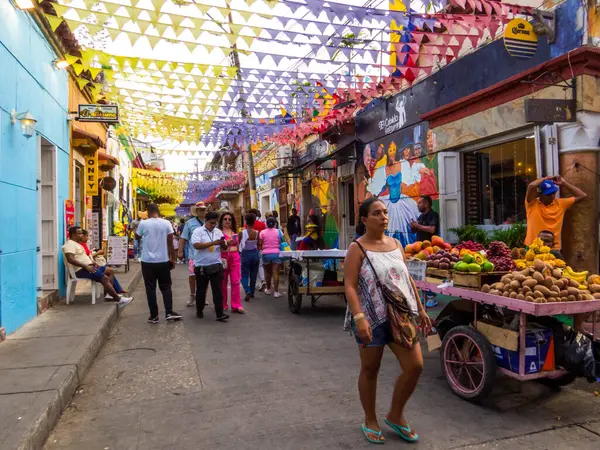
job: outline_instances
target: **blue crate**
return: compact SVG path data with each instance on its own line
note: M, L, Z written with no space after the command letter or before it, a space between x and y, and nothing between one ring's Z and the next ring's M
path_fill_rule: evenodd
M525 375L540 372L544 364L549 350L552 333L551 329L536 329L532 330L527 330L526 336ZM519 352L505 349L495 345L492 345L493 350L496 358L496 362L498 366L509 370L515 373L519 373Z

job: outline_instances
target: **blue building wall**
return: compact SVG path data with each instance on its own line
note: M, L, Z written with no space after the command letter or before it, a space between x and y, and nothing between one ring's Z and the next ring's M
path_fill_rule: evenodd
M36 187L38 134L28 140L22 135L19 123L11 126L10 113L13 109L19 112L29 110L38 121L36 131L57 147L57 194L58 242L61 247L64 240L64 216L62 206L69 193L69 147L67 113L68 109L68 76L66 72L54 69L53 62L56 56L39 29L27 13L17 9L7 0L0 0L0 324L9 334L37 315L36 293L38 272L37 261L37 194ZM62 261L59 261L59 285L63 284L64 277Z

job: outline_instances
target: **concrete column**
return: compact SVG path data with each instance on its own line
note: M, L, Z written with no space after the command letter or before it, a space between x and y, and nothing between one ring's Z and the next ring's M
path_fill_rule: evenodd
M583 202L575 205L566 213L562 233L562 240L563 254L567 263L577 270L588 270L594 273L598 273L599 259L599 214L600 188L599 167L600 113L580 112L577 115L577 122L559 125L558 129L560 164L560 171L565 180L585 191L588 196ZM569 191L562 195L572 195Z

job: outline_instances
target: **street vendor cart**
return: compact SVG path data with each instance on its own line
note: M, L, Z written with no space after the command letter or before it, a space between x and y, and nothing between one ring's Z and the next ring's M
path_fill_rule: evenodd
M554 352L552 337L528 328L528 322L535 322L545 316L571 315L600 311L600 300L575 301L550 303L535 303L451 285L440 280L417 276L416 285L421 291L447 295L455 299L443 309L435 322L435 327L441 341L437 341L439 346L442 369L449 386L456 395L471 402L481 400L489 394L493 387L496 374L502 374L521 381L538 379L549 385L562 386L574 381L576 375L554 365ZM494 316L511 316L515 324L514 331L501 324L494 325ZM595 320L590 334L593 343L595 338Z
M280 252L280 257L291 259L288 283L288 302L290 311L296 314L300 312L304 295L310 296L312 307L316 306L316 301L323 295L345 295L343 282L339 281L337 275L334 275L335 280L326 280L326 272L333 274L337 274L339 263L346 257L346 250L331 249L333 250L326 250L284 251ZM316 267L324 268L326 261L331 264L330 270L318 269Z

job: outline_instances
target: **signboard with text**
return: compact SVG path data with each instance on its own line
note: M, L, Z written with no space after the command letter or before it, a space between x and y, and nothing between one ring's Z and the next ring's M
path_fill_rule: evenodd
M419 106L410 92L404 92L384 100L378 100L379 103L361 113L356 116L356 136L359 141L363 143L367 143L391 134L396 132L403 128L415 124L420 121L421 110Z
M78 115L77 120L81 122L119 123L119 110L117 105L82 104L78 105Z
M128 259L128 240L127 236L108 236L107 257L107 264L113 266L127 265Z
M574 122L576 119L576 103L574 99L563 100L559 99L536 99L530 98L525 100L524 109L525 107L525 120L528 122L542 123L565 122Z
M85 191L86 195L91 196L98 195L99 187L99 179L98 156L96 152L92 155L85 156Z
M72 200L65 200L65 207L64 212L65 216L66 238L67 240L69 237L69 228L75 226L75 206Z

